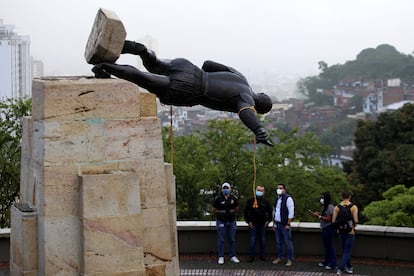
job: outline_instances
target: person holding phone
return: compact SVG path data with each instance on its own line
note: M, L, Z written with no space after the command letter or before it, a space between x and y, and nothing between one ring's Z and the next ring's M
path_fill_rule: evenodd
M320 202L322 206L321 212L313 212L309 209L313 216L318 218L320 222L321 231L322 237L325 253L324 260L318 263L318 267L323 267L327 270L333 269L337 266L336 253L333 241L335 230L332 223L332 217L334 209L334 206L331 201L331 197L330 193L326 191L322 193L320 198Z

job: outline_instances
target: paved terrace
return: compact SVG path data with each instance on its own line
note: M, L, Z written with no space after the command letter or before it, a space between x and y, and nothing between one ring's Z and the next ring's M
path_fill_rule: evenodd
M292 228L296 259L292 267L286 268L283 264L275 265L270 262L276 255L276 246L272 230L267 232L267 242L268 262L257 260L251 263L246 262L247 252L247 242L248 232L245 222L239 222L236 238L236 251L241 262L237 264L231 263L226 255L226 261L224 265L217 265L215 221L195 221L185 222L181 221L177 223L180 258L180 275L236 275L240 276L255 275L335 275L336 271L328 271L317 266L323 254L323 250L321 242L319 223L293 223ZM353 255L354 275L387 275L414 276L414 228L375 226L368 226L360 225L357 229L357 237ZM10 229L0 229L0 276L9 275L9 239Z

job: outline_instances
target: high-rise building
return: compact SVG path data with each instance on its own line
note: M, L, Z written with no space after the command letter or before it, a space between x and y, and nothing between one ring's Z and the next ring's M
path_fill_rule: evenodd
M15 26L13 25L4 25L2 19L0 19L0 98L14 98L31 97L31 84L32 80L31 71L30 46L30 36L20 35L14 32Z

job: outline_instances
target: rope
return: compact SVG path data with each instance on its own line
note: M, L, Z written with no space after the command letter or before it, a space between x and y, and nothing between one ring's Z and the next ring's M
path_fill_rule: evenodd
M170 107L170 136L169 134L170 142L170 160L172 167L173 168L173 150L173 110L171 105Z
M258 208L258 205L256 195L256 161L256 139L254 138L253 144L254 148L253 153L253 170L254 174L253 183L253 193L254 197L253 208Z

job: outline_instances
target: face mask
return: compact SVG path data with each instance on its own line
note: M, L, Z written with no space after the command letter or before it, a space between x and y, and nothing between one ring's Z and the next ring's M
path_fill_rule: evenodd
M324 202L324 198L321 198L320 201L320 202L323 206Z
M283 192L283 190L278 188L276 191L278 195L281 195Z
M261 191L256 191L256 196L260 197L263 196L263 192Z
M230 189L223 189L222 192L224 195L229 195L230 193Z

